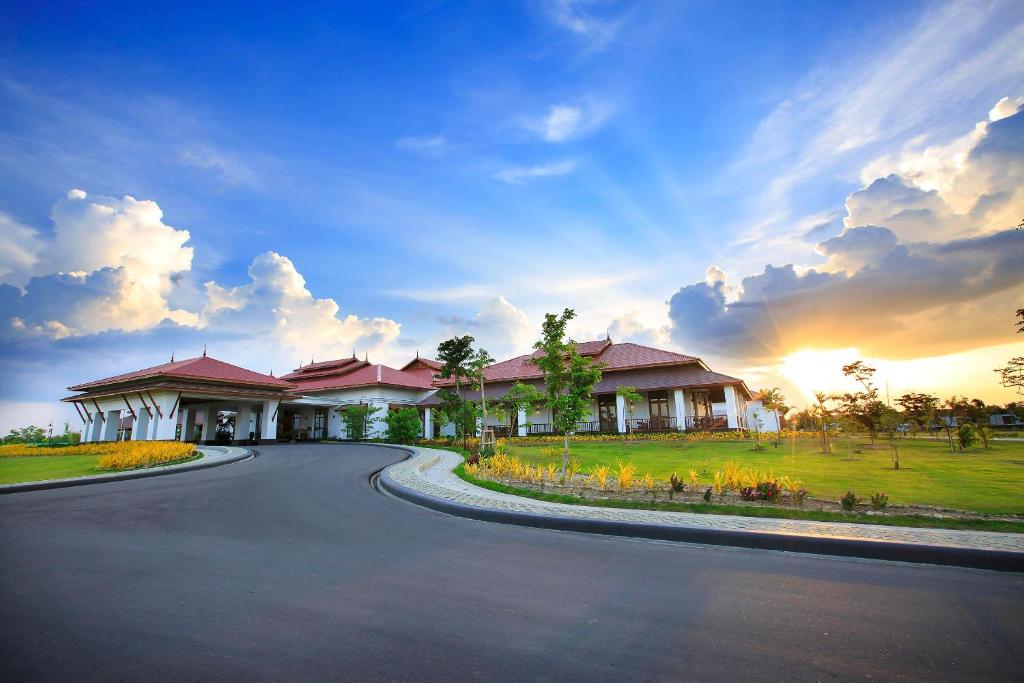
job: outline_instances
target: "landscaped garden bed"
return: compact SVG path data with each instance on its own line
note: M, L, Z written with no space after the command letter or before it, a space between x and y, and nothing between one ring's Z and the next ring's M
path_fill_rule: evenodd
M529 497L568 503L815 520L1024 532L1024 506L1020 493L1024 479L1024 444L1005 442L963 453L950 453L944 442L927 439L902 439L899 445L903 467L894 470L884 444L871 444L868 439L849 437L837 439L831 454L822 454L814 440L797 437L755 446L750 440L726 439L704 442L685 440L591 440L572 443L569 477L561 480L561 448L553 444L526 440L499 441L499 457L468 463L456 471L464 478L485 487Z
M65 446L36 446L29 444L15 444L0 446L0 483L13 483L85 476L179 463L199 457L195 444L178 442L150 441L127 441L123 442L102 442Z

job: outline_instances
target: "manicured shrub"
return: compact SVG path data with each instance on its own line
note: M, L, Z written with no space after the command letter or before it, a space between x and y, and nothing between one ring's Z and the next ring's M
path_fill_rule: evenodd
M875 492L870 497L871 506L875 509L878 510L884 509L887 505L888 501L888 496L883 492Z
M196 444L175 442L143 441L129 441L109 445L115 447L98 458L97 468L103 470L120 470L154 466L183 460L193 457L196 451Z
M775 501L779 498L781 491L779 484L775 481L764 481L757 484L756 487L759 499Z
M957 433L960 443L963 449L969 448L977 444L980 438L977 427L971 423L964 423L958 428Z
M840 502L844 510L852 511L860 501L852 491L849 491L841 497Z
M674 493L683 492L685 488L685 482L673 471L669 481L669 493L670 499L674 497Z
M703 498L705 502L710 502L712 492L712 488L708 487L704 493Z

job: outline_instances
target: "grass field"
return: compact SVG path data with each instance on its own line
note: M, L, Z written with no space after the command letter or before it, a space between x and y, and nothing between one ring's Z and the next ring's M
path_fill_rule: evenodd
M777 476L788 476L802 480L811 496L836 500L849 490L864 498L876 491L888 493L891 504L925 504L987 513L1024 514L1024 442L994 442L988 450L979 446L965 453L951 453L946 442L927 439L904 439L898 442L901 464L899 472L893 469L888 447L881 445L872 450L867 440L840 438L835 444L835 453L825 456L814 438L787 439L777 449L769 442L762 452L754 452L752 442L686 442L682 441L579 443L571 444L571 457L580 461L584 472L596 465L630 462L637 467L639 476L649 471L659 480L667 480L673 471L685 477L691 468L697 470L702 482L708 483L726 461L735 460L745 466L774 471ZM562 461L560 455L546 455L544 446L512 444L508 453L532 464Z
M0 445L0 484L6 484L95 475L109 472L170 464L192 459L198 455L193 444L162 442L106 442L59 448L18 445Z
M4 484L93 475L102 473L97 467L97 455L72 455L70 456L48 456L5 458L0 461L0 484Z

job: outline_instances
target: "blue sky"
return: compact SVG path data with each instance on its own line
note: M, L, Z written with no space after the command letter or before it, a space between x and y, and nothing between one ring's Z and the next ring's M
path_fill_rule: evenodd
M364 3L255 7L250 3L7 3L0 12L0 222L11 253L0 255L4 330L2 426L46 413L67 384L201 351L257 369L283 371L307 357L356 352L393 364L453 333L473 332L498 357L527 350L544 312L573 306L580 314L575 336L629 339L699 354L723 371L805 392L789 359L795 352L854 352L895 364L965 353L984 365L1015 341L994 323L1023 291L1015 269L978 285L969 261L943 267L963 279L934 285L963 291L951 313L943 296L865 313L886 332L828 317L845 308L876 269L894 278L905 267L866 236L907 249L927 265L980 247L962 242L1004 232L1024 210L1012 184L1022 162L1017 98L1024 96L1024 9L1017 3L660 3L538 1L499 3ZM823 311L805 302L810 268L838 299ZM984 332L935 336L922 321L937 318ZM1012 235L997 247L1003 255L1021 247ZM910 384L906 367L892 366L893 376ZM855 230L867 224L891 230L888 234ZM896 173L895 184L871 184Z

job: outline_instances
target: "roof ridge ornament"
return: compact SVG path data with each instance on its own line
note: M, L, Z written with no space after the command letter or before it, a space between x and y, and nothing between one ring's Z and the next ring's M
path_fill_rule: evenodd
M207 357L207 346L204 342L202 357Z
M172 350L171 358L170 359L170 363L172 363L172 365L175 361L174 355L174 351Z

